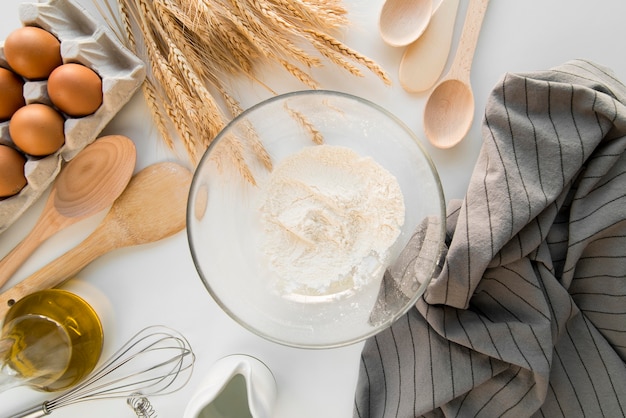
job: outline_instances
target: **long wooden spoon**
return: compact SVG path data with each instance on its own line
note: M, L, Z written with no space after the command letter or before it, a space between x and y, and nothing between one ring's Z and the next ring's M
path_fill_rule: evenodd
M120 195L127 185L134 171L136 160L136 150L132 141L123 135L110 135L99 138L85 148L63 167L54 183L42 212L34 227L22 241L0 261L0 288L7 281L40 244L59 231L81 220L100 212L110 206Z
M450 51L459 3L459 0L442 0L434 12L429 25L419 39L407 46L400 61L398 74L400 83L405 91L413 93L427 91L435 84L443 72Z
M424 111L424 128L427 137L432 144L440 148L448 148L452 147L462 140L470 129L474 116L475 103L470 81L470 72L475 49L483 19L489 0L470 0L465 22L454 60L449 71L437 85L427 100Z
M408 45L418 39L426 29L430 21L433 8L433 0L386 0L381 9L378 23L379 33L382 39L388 44L396 47Z
M192 176L189 170L178 164L171 162L163 162L149 166L133 176L127 188L113 204L109 212L94 232L78 245L10 289L0 295L0 321L5 315L7 310L14 302L31 293L38 290L56 287L73 276L98 257L115 249L158 241L182 230L186 224L186 202Z

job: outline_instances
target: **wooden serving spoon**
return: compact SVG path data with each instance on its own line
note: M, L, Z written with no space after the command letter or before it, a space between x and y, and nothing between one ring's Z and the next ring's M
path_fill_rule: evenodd
M406 47L400 62L398 74L400 83L405 91L413 93L426 91L434 85L442 74L450 52L458 8L460 0L442 0L432 15L430 23L421 37Z
M10 252L0 262L0 288L5 283L41 243L59 231L105 209L115 201L126 187L134 171L136 160L136 150L133 142L127 137L120 135L102 136L86 147L64 166L55 181L39 219L28 235Z
M450 148L457 144L465 137L471 126L474 116L475 103L470 81L470 73L473 57L482 23L489 0L470 0L465 22L455 57L450 69L446 75L436 86L427 100L424 111L424 129L427 137L434 146L441 148Z
M186 203L192 176L189 170L178 164L171 162L163 162L149 166L133 176L127 188L113 204L109 212L94 232L78 245L10 289L0 295L0 320L4 317L9 307L18 300L34 291L56 287L72 277L91 262L100 256L115 249L153 242L166 238L184 229L186 222Z
M388 44L395 47L405 46L413 42L420 37L427 27L430 21L433 9L433 0L386 0L383 5L379 15L378 27L381 38Z

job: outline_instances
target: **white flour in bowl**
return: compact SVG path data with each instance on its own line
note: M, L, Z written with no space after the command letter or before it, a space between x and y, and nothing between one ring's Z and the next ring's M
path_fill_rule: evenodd
M375 273L385 267L389 249L395 241L404 222L405 209L403 195L395 177L371 158L362 156L347 147L326 145L308 147L286 158L276 166L265 183L261 185L260 202L261 223L263 228L262 253L266 258L270 269L277 277L277 284L281 292L315 295L326 295L367 284Z

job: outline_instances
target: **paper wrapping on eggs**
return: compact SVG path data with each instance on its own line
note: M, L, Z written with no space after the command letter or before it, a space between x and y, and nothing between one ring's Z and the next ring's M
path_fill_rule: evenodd
M127 49L108 28L98 22L81 6L70 0L50 0L34 3L22 3L19 9L19 17L24 26L35 26L46 30L58 38L61 43L61 53L64 63L80 63L94 70L102 79L103 100L101 105L95 113L81 118L67 118L64 125L65 143L57 152L42 158L28 157L25 168L25 172L28 183L19 194L0 201L0 234L4 231L22 215L51 185L64 164L72 159L86 146L93 142L116 114L130 99L140 86L145 77L145 68L143 62ZM32 103L51 104L47 92L46 81L30 81L26 80L23 92L27 104ZM7 122L0 123L0 143L12 145ZM9 68L4 55L4 42L0 47L0 67Z

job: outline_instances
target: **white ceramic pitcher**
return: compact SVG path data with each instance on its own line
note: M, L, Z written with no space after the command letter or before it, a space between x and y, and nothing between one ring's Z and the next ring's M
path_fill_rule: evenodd
M199 387L186 407L184 418L271 418L276 396L276 383L273 375L267 366L259 360L251 356L240 354L236 354L222 358L214 363L208 371L207 377Z

